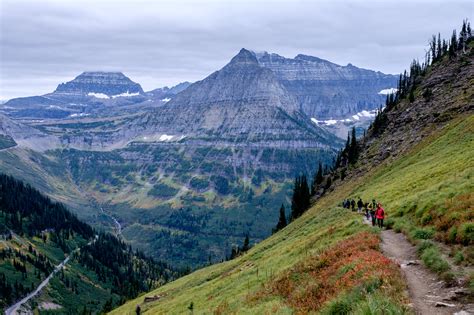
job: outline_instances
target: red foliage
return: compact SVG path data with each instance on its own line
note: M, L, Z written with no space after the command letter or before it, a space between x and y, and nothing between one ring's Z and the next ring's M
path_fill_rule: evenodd
M300 312L305 312L317 310L326 302L341 293L375 279L380 279L383 287L394 279L399 279L399 272L396 265L378 251L380 241L378 236L366 232L362 232L338 243L321 254L310 258L299 264L266 287L266 294L279 295L284 297L290 305Z

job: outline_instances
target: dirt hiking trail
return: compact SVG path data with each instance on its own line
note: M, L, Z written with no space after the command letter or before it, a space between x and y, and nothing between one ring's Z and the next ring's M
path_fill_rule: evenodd
M382 241L381 248L384 255L392 260L400 266L403 275L406 281L411 302L415 314L439 315L452 314L463 315L474 314L474 305L464 302L467 298L468 291L460 287L448 287L445 282L439 279L437 275L427 269L417 257L416 247L411 244L402 233L396 233L392 230L382 230L381 235ZM372 224L365 219L364 219L365 224Z

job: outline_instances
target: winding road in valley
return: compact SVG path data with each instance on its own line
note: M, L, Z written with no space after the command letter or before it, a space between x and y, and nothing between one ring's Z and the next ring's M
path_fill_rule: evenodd
M5 310L5 315L11 315L24 314L25 312L21 310L22 305L26 303L31 299L37 295L44 287L48 285L49 282L57 272L59 272L67 264L74 253L80 251L80 248L77 248L69 255L59 264L55 267L52 273L48 275L48 277L41 282L35 290L19 301ZM89 242L86 246L91 244L97 240L97 235L93 240Z

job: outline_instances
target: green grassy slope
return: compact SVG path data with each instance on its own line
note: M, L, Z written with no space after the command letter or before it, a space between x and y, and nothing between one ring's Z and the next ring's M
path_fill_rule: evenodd
M355 252L364 252L364 245L353 245L350 236L365 240L376 238L376 233L369 237L357 233L372 229L363 225L357 216L336 206L346 196L361 196L367 199L375 197L384 203L388 217L396 217L402 222L413 225L413 230L424 224L437 230L436 235L445 233L435 222L449 216L459 219L455 225L472 224L472 202L467 206L451 207L451 202L455 203L473 194L472 177L474 168L473 143L474 115L451 121L452 122L412 149L409 153L390 164L378 166L364 176L344 183L329 195L321 199L302 217L283 230L257 245L245 255L234 260L202 269L146 295L163 295L160 300L143 304L144 296L130 302L112 312L114 314L132 314L139 303L144 313L157 314L186 313L192 302L195 314L214 313L262 313L269 312L283 314L299 311L319 310L324 313L343 307L359 311L379 307L381 303L402 313L404 297L401 283L396 272L382 278L391 279L378 289L367 289L373 279L379 279L377 274L372 274L366 279L357 279L342 287L341 276L357 266L357 258L341 255L341 259L350 262L342 265L331 259L331 253L342 247L356 248ZM366 256L374 255L374 259L364 262L371 271L381 258L368 251ZM327 279L320 279L317 274L328 274ZM428 220L426 213L431 213L432 221ZM456 242L466 242L465 237ZM337 269L331 274L330 268ZM390 270L389 263L385 269Z
M16 142L14 140L11 136L5 135L0 134L0 150L16 146Z
M383 203L389 218L404 229L407 234L416 234L416 228L422 227L428 230L434 231L433 238L450 243L457 243L467 245L474 243L473 232L467 232L468 224L472 227L474 216L473 206L474 188L474 116L471 116L453 121L440 132L433 135L423 143L414 148L411 154L370 175L366 181L354 191L353 196L360 196L364 199L370 199L375 198Z

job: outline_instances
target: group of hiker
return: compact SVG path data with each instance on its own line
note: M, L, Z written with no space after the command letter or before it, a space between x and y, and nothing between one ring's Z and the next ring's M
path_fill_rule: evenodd
M385 211L382 206L382 204L374 199L370 202L364 203L360 197L357 202L353 199L346 199L342 202L342 206L353 211L357 211L359 213L365 213L366 219L372 222L372 226L377 226L383 229L383 223L385 216Z

